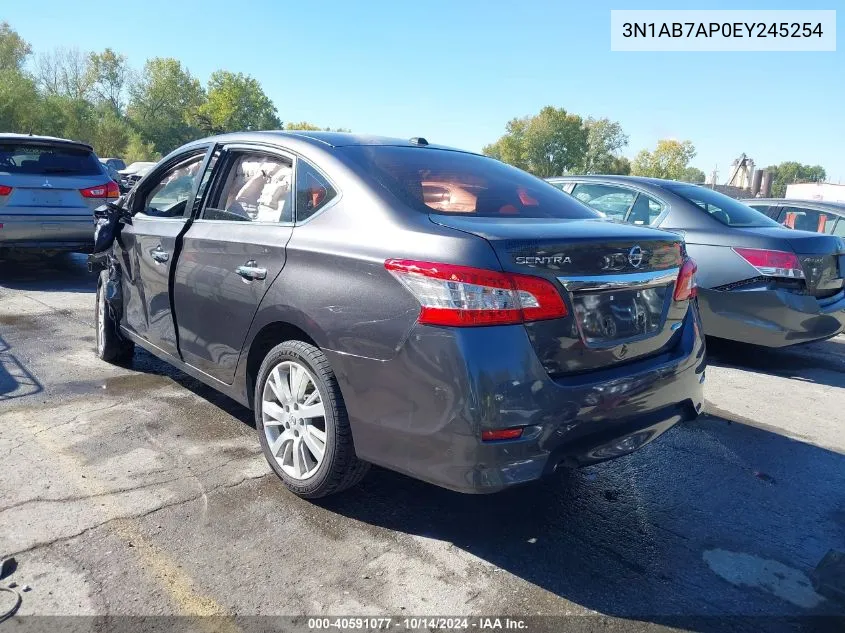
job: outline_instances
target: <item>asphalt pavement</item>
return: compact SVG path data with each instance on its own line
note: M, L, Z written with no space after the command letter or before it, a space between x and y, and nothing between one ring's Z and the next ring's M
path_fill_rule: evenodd
M554 616L558 624L610 630L754 630L830 626L833 620L810 620L807 616L845 616L845 607L816 594L808 576L828 550L845 548L845 337L787 350L765 350L739 345L712 346L706 385L707 415L678 427L631 456L490 497L462 496L375 467L360 486L343 495L316 502L302 501L286 491L264 462L250 411L138 349L131 368L103 364L94 354L94 276L86 271L84 256L68 255L45 261L39 259L0 261L0 558L14 555L19 567L10 579L27 587L18 615L233 616L389 615Z

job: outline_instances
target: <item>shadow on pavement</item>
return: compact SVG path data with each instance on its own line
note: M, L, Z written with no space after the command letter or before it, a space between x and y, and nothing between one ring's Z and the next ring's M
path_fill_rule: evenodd
M0 335L0 402L40 393L44 388L37 379L15 355L11 352L11 348Z
M468 496L452 493L378 468L357 488L321 503L326 509L372 525L447 542L560 597L604 614L696 630L776 630L791 625L786 618L821 614L844 616L842 608L815 595L807 576L828 550L845 544L845 456L759 429L706 415L696 422L678 427L630 457L564 475L556 481L485 496Z
M712 366L732 368L753 371L759 373L837 387L845 387L845 345L840 338L830 340L784 348L769 348L718 339L708 339L708 364Z
M44 292L56 291L63 292L96 292L97 276L87 270L87 255L76 253L62 253L50 256L37 253L13 253L0 260L0 287L22 290L32 290Z

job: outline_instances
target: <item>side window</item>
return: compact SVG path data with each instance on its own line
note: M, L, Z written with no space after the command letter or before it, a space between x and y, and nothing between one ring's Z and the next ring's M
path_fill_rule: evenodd
M292 162L288 159L277 155L254 152L234 152L227 158L221 186L215 188L213 197L203 211L202 219L269 223L290 222L292 218L291 184L292 172Z
M573 196L609 218L617 220L624 220L636 197L636 192L620 187L602 184L584 183L577 183L572 191Z
M336 197L337 193L330 183L313 167L303 160L298 160L296 183L296 221L300 222L310 217Z
M647 226L653 225L663 211L664 205L652 197L642 193L639 193L625 221L632 224Z
M152 217L180 218L184 215L186 203L192 192L205 154L197 154L172 167L159 177L158 182L146 194L143 202L138 213Z
M833 230L833 234L839 236L845 237L845 218L840 217L837 221Z
M830 233L833 229L833 224L836 218L834 215L813 209L796 207L787 207L785 210L785 217L783 224L791 228L813 232Z

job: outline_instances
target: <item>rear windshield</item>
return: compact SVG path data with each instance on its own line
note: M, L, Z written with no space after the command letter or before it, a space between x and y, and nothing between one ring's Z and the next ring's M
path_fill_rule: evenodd
M98 175L103 173L100 163L91 151L87 150L56 145L15 143L0 143L0 171L13 174L50 175Z
M754 227L779 226L779 224L762 213L743 204L734 199L713 190L700 186L679 184L677 185L663 185L669 190L708 212L716 219L726 225L734 227Z
M493 159L477 155L439 149L393 146L352 146L342 148L380 184L398 198L416 210L426 213L489 217L560 218L572 219L601 217L600 215L548 183L522 171Z

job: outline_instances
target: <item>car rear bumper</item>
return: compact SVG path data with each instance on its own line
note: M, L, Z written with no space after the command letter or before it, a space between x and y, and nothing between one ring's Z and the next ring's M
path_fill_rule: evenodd
M722 291L699 288L699 302L705 333L710 336L771 347L781 347L830 338L842 332L845 327L845 292L821 302L812 296L800 295L782 290L742 290Z
M523 327L441 328L416 326L395 358L389 361L377 361L326 350L338 378L350 418L356 451L360 458L460 492L484 493L535 480L563 465L582 466L627 454L650 442L677 422L694 419L701 408L706 352L696 311L690 310L675 347L663 355L584 375L553 379L541 365ZM515 441L481 442L481 430L515 427L524 427L523 436Z
M0 248L33 248L79 250L93 249L93 218L92 214L78 215L0 215Z

